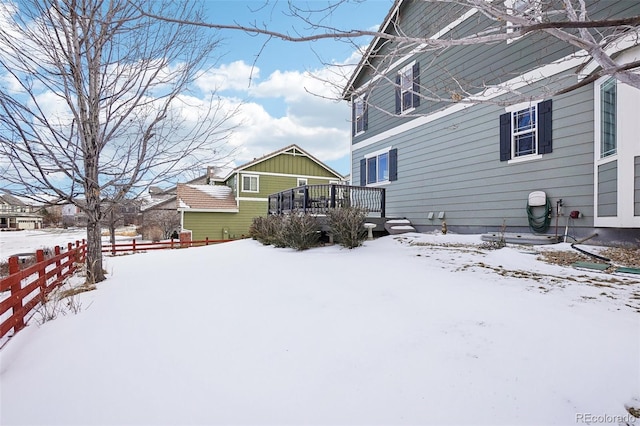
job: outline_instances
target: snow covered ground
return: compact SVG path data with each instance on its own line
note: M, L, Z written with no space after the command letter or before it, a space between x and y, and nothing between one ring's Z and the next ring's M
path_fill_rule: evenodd
M249 239L220 245L106 258L107 279L94 291L75 296L83 308L79 314L62 316L41 326L32 324L12 338L0 352L0 424L56 425L319 424L521 425L638 424L624 406L640 408L640 315L634 294L640 290L638 277L582 271L537 261L536 250L571 250L567 244L539 247L510 246L499 250L482 250L479 236L406 234L380 238L352 251L331 245L302 252L263 246ZM0 233L0 249L10 251L7 233Z

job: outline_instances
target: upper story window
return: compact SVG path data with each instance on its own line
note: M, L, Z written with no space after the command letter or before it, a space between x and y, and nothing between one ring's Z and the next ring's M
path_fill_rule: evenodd
M541 154L552 153L552 101L548 100L537 104L517 105L508 108L506 113L500 116L500 160L505 161L518 159L537 158Z
M259 192L259 176L253 175L243 175L242 178L242 191L245 192Z
M414 62L400 69L396 77L396 114L401 114L406 113L416 108L420 105L420 95L419 62Z
M604 81L600 87L600 157L602 158L616 154L617 150L617 97L617 86L616 79L612 77Z
M366 102L366 97L364 95L354 99L352 105L352 135L356 135L362 133L366 131L368 126L368 110Z

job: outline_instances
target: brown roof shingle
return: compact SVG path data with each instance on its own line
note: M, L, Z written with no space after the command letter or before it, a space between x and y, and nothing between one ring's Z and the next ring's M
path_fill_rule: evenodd
M236 201L231 188L224 185L204 185L178 184L177 191L178 205L178 209L190 210L189 209L237 212L238 208Z

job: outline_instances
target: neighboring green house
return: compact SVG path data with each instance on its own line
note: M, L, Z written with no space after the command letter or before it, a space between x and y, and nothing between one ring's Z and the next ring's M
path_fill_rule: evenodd
M254 218L260 216L266 216L268 211L268 196L277 192L303 185L342 183L344 179L341 175L306 152L296 145L291 145L235 168L224 178L210 177L208 185L186 184L179 184L177 188L177 208L180 213L182 231L192 231L192 240L241 238L248 235L249 228Z

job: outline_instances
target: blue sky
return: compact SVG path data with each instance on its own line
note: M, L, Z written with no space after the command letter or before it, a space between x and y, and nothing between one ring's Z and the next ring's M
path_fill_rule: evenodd
M240 100L245 103L241 109L242 121L231 141L236 148L235 166L291 144L295 143L342 174L350 173L349 155L350 133L350 113L347 103L330 101L320 96L336 96L336 89L321 81L335 78L336 69L345 74L349 69L342 66L331 71L327 64L341 65L357 61L354 43L366 46L369 40L363 38L350 41L329 40L301 43L295 43L272 39L265 44L267 37L262 35L250 35L240 31L225 30L216 34L223 39L220 59L212 70L197 83L202 90L216 89L217 93L232 102ZM248 26L252 24L287 33L308 32L306 23L291 16L286 1L273 2L228 0L224 1L209 0L205 2L210 22L218 24L237 24ZM393 0L371 0L346 3L329 15L320 11L332 2L318 1L294 1L297 8L318 10L311 19L324 25L341 29L377 29L393 4ZM320 78L312 78L307 73L312 73Z

